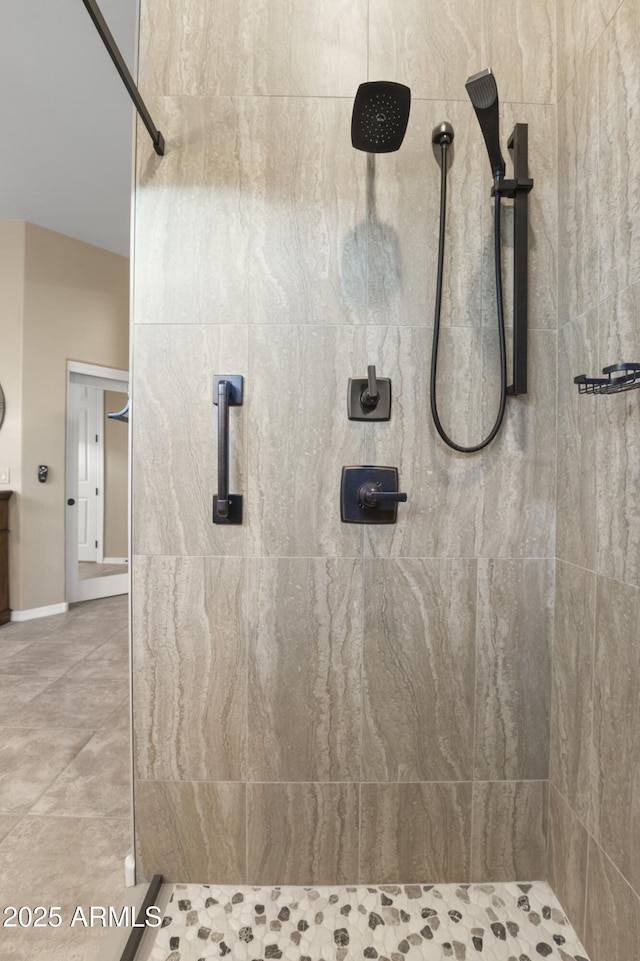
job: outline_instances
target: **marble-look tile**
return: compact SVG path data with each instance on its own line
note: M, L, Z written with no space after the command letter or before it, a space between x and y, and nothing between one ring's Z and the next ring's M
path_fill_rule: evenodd
M548 786L547 781L476 782L473 787L473 816L471 854L471 879L475 881L498 881L505 880L526 881L547 876L547 824Z
M482 311L482 229L481 212L483 200L489 189L488 166L479 129L471 104L452 101L413 101L408 129L400 151L384 155L368 155L366 170L367 222L366 300L368 323L432 327L436 290L440 192L440 150L432 145L432 128L446 120L453 125L455 137L447 155L447 191L446 234L441 321L443 326L480 326Z
M638 747L640 743L640 702L638 698L638 680L640 676L640 647L638 643L638 627L640 611L640 593L637 588L601 577L598 582L597 599L594 687L594 755L592 775L592 792L594 832L597 841L636 890L640 890L640 770L638 766Z
M51 729L48 724L43 730L31 730L15 728L3 728L0 740L0 811L4 814L25 814L49 785L79 752L88 739L89 734L73 730Z
M355 556L362 551L362 526L340 522L340 487L342 466L364 463L364 425L346 420L346 396L349 377L365 376L367 364L362 351L363 332L352 327L252 326L246 412L249 436L248 481L250 501L246 509L250 555L315 556Z
M439 781L471 779L473 760L473 716L475 685L475 641L476 561L470 560L367 559L364 570L364 602L365 616L363 681L363 779L367 781Z
M560 327L594 307L599 300L598 279L599 251L600 246L598 222L598 106L597 58L595 50L587 59L558 105L558 130L562 132L562 140L558 154L558 314Z
M250 131L245 100L182 97L150 100L149 107L167 143L164 157L154 154L146 129L140 125L135 216L135 248L134 323L177 324L247 323L249 306L249 249L252 226L250 208Z
M129 818L131 806L131 768L129 731L115 729L99 732L90 739L68 765L49 786L30 810L31 815L59 815L69 817L103 817Z
M598 122L600 174L598 180L598 237L600 257L600 299L604 299L627 285L640 280L640 219L637 214L640 197L640 135L637 122L637 105L640 99L640 63L637 56L635 39L640 31L640 1L626 0L616 13L598 45L598 79L600 91Z
M468 76L482 68L478 65L482 58L481 32L482 28L481 5L469 0L453 0L432 13L421 0L406 0L400 7L391 0L369 0L369 76L372 80L391 78L410 86L414 97L425 99L443 99L449 95L461 100L467 99L464 84Z
M481 529L479 535L479 554L486 557L553 557L555 553L556 448L556 331L532 330L529 334L528 369L528 394L508 397L504 420L500 433L483 454L483 496ZM483 391L484 425L492 425L497 411L498 365L498 346L495 331L484 332L485 370L497 372L486 379ZM510 338L507 343L507 357L511 353Z
M472 784L468 783L441 783L373 784L361 785L360 881L364 883L409 883L418 882L441 883L469 877Z
M573 379L578 373L593 377L601 374L598 359L598 313L594 310L564 326L558 333L558 406L557 509L557 556L565 561L595 570L596 558L596 483L597 473L596 456L597 420L603 398L579 393Z
M592 687L593 681L593 652L595 625L596 574L558 561L556 567L555 632L553 650L550 779L585 824L589 825L589 804L593 707Z
M49 686L26 705L16 711L12 723L14 727L29 728L64 728L86 731L86 737L102 726L117 704L121 703L127 692L128 683L126 679L112 678L103 678L98 682L91 680L76 679L66 676L54 680Z
M217 408L213 404L213 376L226 373L247 375L247 328L231 326L141 326L134 331L135 373L133 392L136 415L132 420L133 440L133 554L244 554L247 524L233 528L212 523L212 497L217 489ZM256 388L245 379L246 392L243 405L229 410L230 450L230 492L246 495L246 443L250 395Z
M333 324L363 323L365 311L363 273L366 263L366 237L364 229L366 187L364 154L352 148L350 134L352 100L268 97L251 101L252 179L250 310L252 323Z
M248 784L247 789L247 879L249 884L352 884L357 881L358 863L358 787L350 784L300 784Z
M640 472L640 441L637 428L638 400L634 392L596 398L598 421L597 448L597 560L599 573L640 586L640 494L638 484ZM638 314L640 310L640 283L635 283L599 306L600 329L599 367L628 361L640 363L640 333L638 329Z
M117 641L107 641L86 656L82 661L70 668L68 676L76 679L97 680L104 678L121 678L126 681L129 676L129 667L127 655L127 645Z
M625 881L598 845L591 841L589 849L589 880L587 892L585 946L592 961L627 961L637 956L640 939L640 898Z
M134 713L136 776L152 780L241 780L244 774L244 735L246 704L246 603L244 562L241 558L175 557L136 557L134 562L133 593L134 646L133 651Z
M248 674L248 776L255 781L356 781L360 773L362 605L362 561L348 558L304 559L252 559L250 563Z
M142 89L153 93L200 95L351 96L359 82L367 75L367 2L363 0L296 4L289 0L261 0L251 3L245 0L188 0L178 8L167 0L142 4L140 74Z
M14 961L33 961L37 958L45 958L49 961L83 961L96 955L106 931L99 925L89 927L90 905L119 906L123 890L123 863L131 844L131 825L127 819L27 817L2 841L0 861L0 900L2 905L59 906L62 923L59 928L16 927L2 929L2 957ZM87 920L85 927L78 919L72 928L71 922L77 906L82 908Z
M116 729L130 731L131 725L131 719L130 700L127 696L105 720L100 730L109 731Z
M4 815L0 815L0 840L1 842L22 819L18 816Z
M582 0L556 0L557 20L557 91L560 98L589 54L611 18L623 0L591 0L587 3Z
M552 104L556 102L556 87L555 0L538 0L533 17L529 8L516 4L504 5L495 0L486 0L483 4L483 54L480 61L490 64L496 76L500 97L507 102Z
M507 142L516 124L527 124L529 174L535 183L528 197L529 234L528 257L528 325L531 330L557 328L558 317L558 152L549 145L556 127L557 105L517 103L505 103L500 106L501 140L508 178L513 175L513 166ZM482 223L481 228L483 262L482 269L482 303L483 325L495 328L497 324L495 280L494 235L495 201L491 196L492 185L488 157L483 145ZM512 329L514 267L514 205L510 199L501 202L502 276L505 321L508 330ZM479 129L475 135L481 139Z
M52 678L14 675L0 675L0 726L11 726L15 717L16 711L31 701L52 682Z
M166 881L196 882L205 883L214 878L223 883L243 883L246 875L245 855L246 789L243 783L225 783L136 781L134 785L136 836L136 868L138 878L149 880L154 873L161 873Z
M366 552L378 556L449 557L471 557L475 555L484 483L483 459L452 452L437 436L429 406L429 362L432 331L418 328L369 327L366 333L368 362L377 362L379 375L392 379L392 421L368 427L365 463L396 466L399 470L400 489L408 494L408 503L399 505L397 524L364 527ZM456 357L472 366L482 334L470 328L448 328L442 330L438 384L438 402L443 422L456 440L469 441L482 430L478 415L480 410L481 372L474 378L462 379L456 376Z
M551 678L550 667L553 623L554 561L531 560L480 560L478 571L478 631L475 756L475 777L482 780L545 780L549 772L549 721Z
M587 832L563 797L551 785L550 790L549 819L549 881L579 937L584 941L584 928L587 868L588 836Z
M42 644L32 644L3 659L2 669L6 675L28 677L42 682L41 690L55 678L63 677L74 665L79 664L92 649L96 649L100 644L100 638L91 639L86 645L78 644L74 639L67 639L53 643L47 642L47 656L43 658Z

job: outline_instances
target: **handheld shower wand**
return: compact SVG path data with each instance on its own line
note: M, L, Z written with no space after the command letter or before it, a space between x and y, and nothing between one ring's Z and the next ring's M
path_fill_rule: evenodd
M488 153L494 179L505 176L505 162L501 152L499 136L499 101L496 81L491 69L488 68L468 78L465 87L469 97L476 113L484 138Z

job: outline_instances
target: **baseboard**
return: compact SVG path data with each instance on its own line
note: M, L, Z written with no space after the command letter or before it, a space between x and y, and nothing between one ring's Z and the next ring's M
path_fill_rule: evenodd
M101 563L106 564L124 564L128 563L128 558L124 557L103 557Z
M11 615L11 621L20 622L69 612L68 602L58 604L20 611L12 610Z

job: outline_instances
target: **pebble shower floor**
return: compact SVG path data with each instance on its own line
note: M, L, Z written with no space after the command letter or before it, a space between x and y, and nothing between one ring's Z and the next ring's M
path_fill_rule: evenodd
M380 961L538 961L543 957L558 961L589 961L554 894L546 883L537 882L530 884L505 883L481 884L347 886L343 887L243 887L214 885L174 884L160 931L148 956L149 961L197 961L227 957L229 961L352 961L359 958Z

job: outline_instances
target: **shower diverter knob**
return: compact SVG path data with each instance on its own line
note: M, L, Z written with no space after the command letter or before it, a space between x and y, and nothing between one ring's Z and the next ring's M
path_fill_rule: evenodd
M407 502L407 494L398 490L398 470L393 467L356 466L343 467L341 489L341 521L348 523L379 524L396 524L398 502Z

